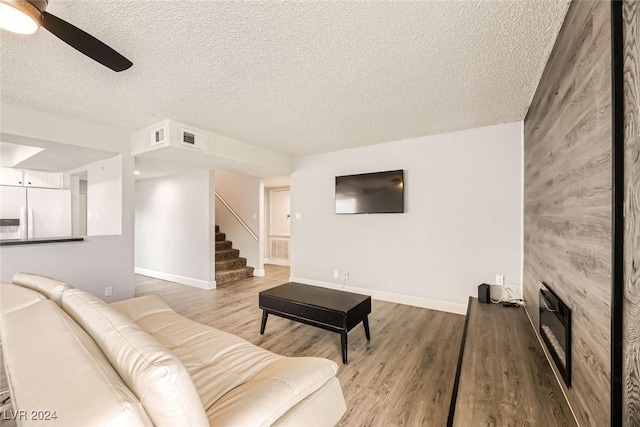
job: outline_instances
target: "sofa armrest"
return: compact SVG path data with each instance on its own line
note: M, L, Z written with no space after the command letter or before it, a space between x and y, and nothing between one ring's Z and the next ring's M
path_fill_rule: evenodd
M45 276L27 273L18 273L14 275L12 280L14 284L39 292L60 305L62 294L66 291L73 288L72 286L65 282Z
M48 425L55 426L152 426L152 422L139 401L113 368L91 337L58 306L46 298L28 306L3 315L0 324L0 334L3 345L3 355L13 406L17 414L26 414L27 418L19 419L18 425L25 427ZM28 417L32 411L43 411L48 420Z

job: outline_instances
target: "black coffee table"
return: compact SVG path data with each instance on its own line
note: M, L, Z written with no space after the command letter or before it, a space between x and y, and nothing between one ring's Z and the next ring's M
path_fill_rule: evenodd
M370 340L370 333L367 315L371 313L371 297L363 295L297 283L290 282L259 293L259 306L263 311L262 321L260 333L264 334L268 315L271 314L341 334L341 342L343 363L347 365L347 333L362 321L367 340Z

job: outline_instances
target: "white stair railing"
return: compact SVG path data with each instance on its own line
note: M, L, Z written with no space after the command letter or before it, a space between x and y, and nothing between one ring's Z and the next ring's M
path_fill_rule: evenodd
M258 237L230 206L217 192L214 192L215 196L229 211L246 230L257 242L259 240Z

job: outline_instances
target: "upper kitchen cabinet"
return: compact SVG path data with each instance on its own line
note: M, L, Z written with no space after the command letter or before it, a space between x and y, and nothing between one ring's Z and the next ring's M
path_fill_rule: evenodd
M62 188L62 174L55 172L50 172L31 170L24 170L24 178L25 186L31 187L52 188L58 189Z
M61 189L63 185L63 174L58 172L49 172L33 170L28 170L0 167L0 185L36 187L57 189Z
M18 169L9 168L1 167L0 170L0 185L19 186L24 186L23 175L23 171Z

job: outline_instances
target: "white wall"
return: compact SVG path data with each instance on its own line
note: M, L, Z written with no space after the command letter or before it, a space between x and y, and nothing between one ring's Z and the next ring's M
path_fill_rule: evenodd
M136 272L150 276L207 289L215 289L212 230L216 211L211 211L210 199L213 172L202 170L170 177L137 181L135 187L135 262Z
M130 155L130 138L128 133L118 129L58 116L8 104L2 104L0 110L0 127L3 133L63 143L121 153L122 183L121 195L122 211L122 235L88 237L81 242L0 247L0 280L8 282L16 272L28 272L55 277L68 282L78 288L84 289L108 301L116 301L134 296L133 233L133 159ZM113 296L104 298L104 288L109 286L113 288Z
M261 236L260 224L261 208L261 194L262 188L260 178L227 171L215 171L215 190L248 226L256 236ZM261 257L262 249L259 241L255 240L225 206L216 199L216 224L220 226L221 231L227 235L226 239L233 241L233 247L240 250L240 256L247 259L247 265L254 267L256 276L264 275L263 261Z
M452 133L393 142L295 159L291 182L292 213L291 266L292 280L329 286L343 284L343 272L348 271L350 277L346 285L379 298L463 313L469 295L477 296L477 285L484 282L495 283L495 274L503 274L507 283L521 293L521 256L522 234L521 185L522 121ZM405 169L405 214L336 215L334 201L335 176L388 170ZM340 270L340 279L333 279L333 269Z

